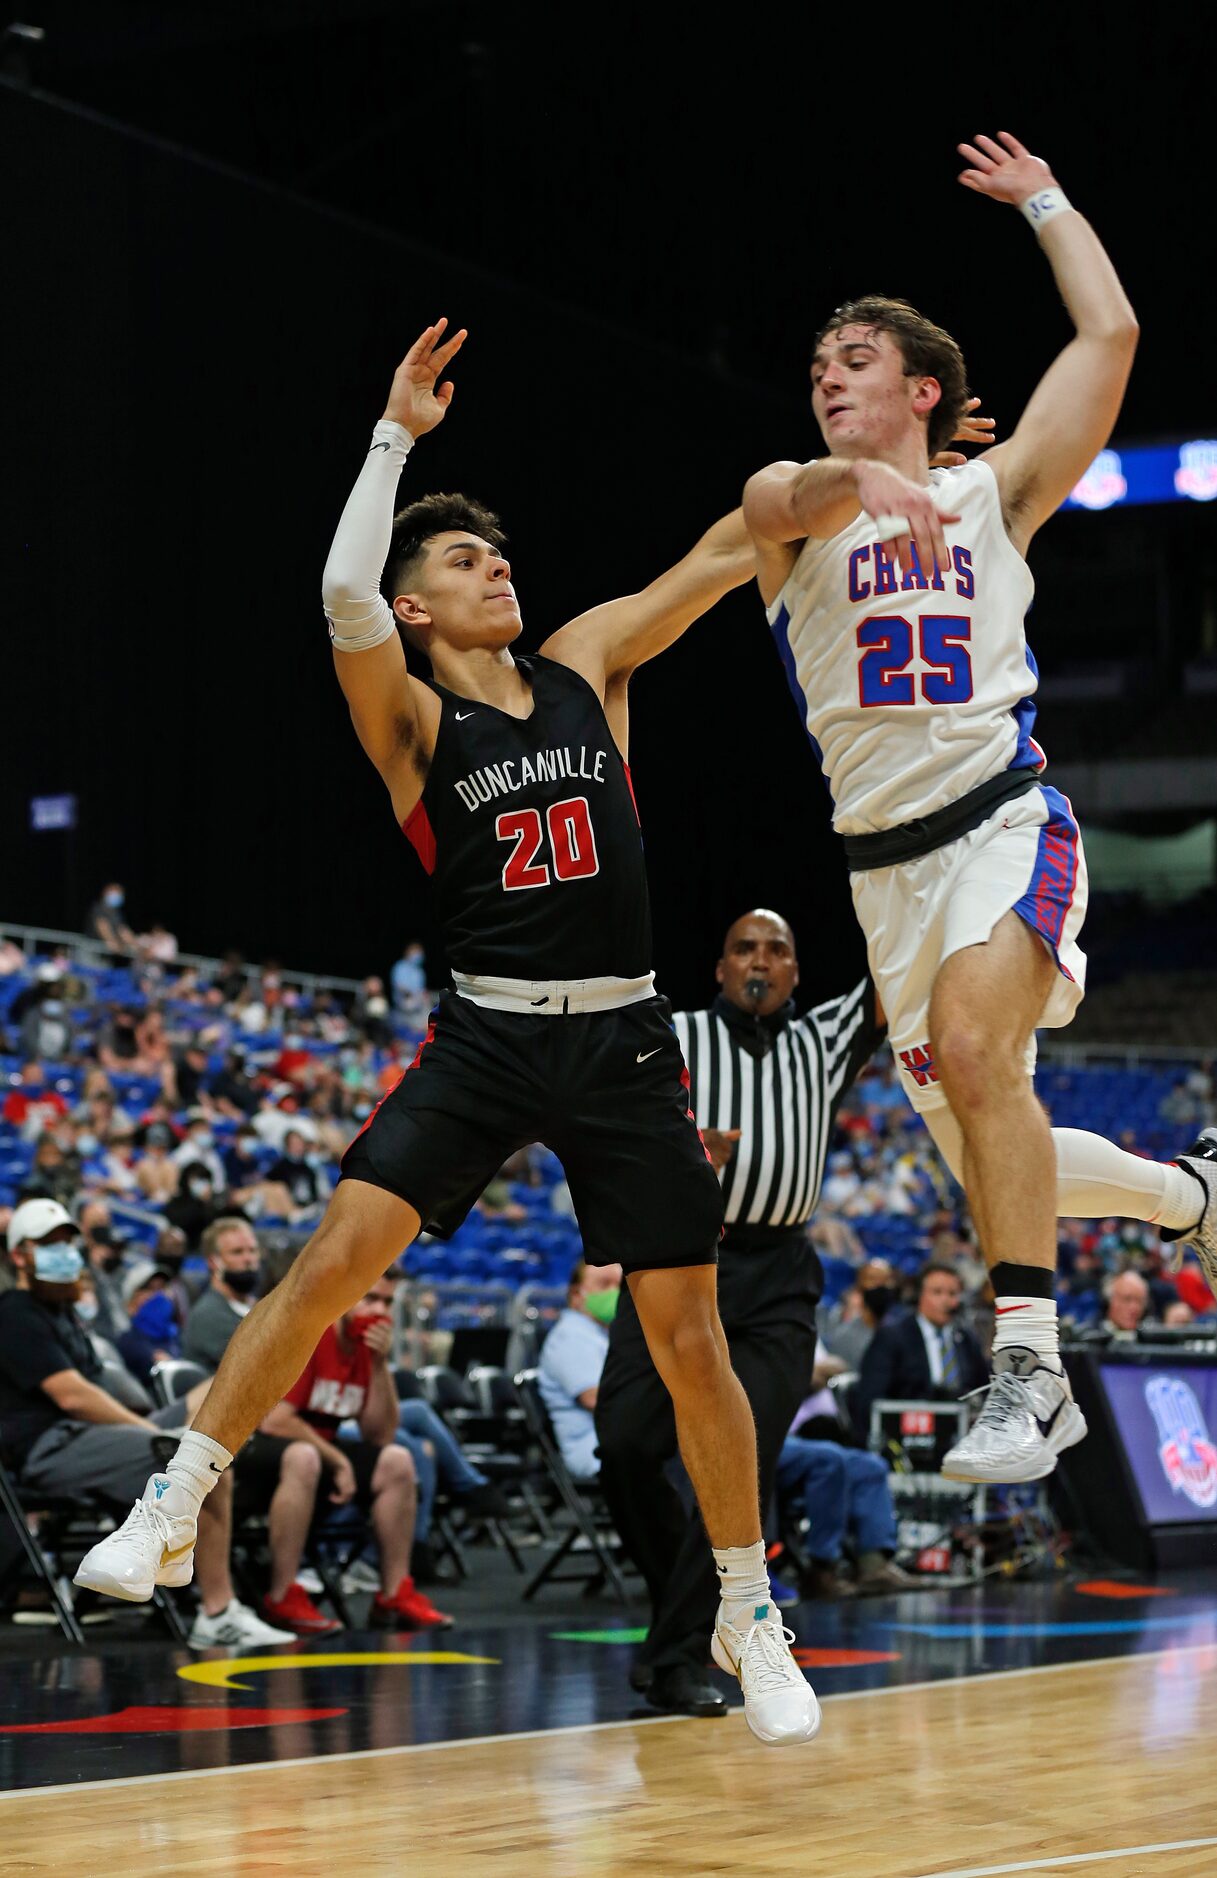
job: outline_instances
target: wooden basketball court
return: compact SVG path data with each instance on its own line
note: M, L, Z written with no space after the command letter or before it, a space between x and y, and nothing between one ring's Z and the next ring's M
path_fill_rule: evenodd
M1212 1764L1217 1718L1217 1604L1210 1598L1108 1586L1110 1597L1018 1587L873 1601L870 1612L801 1606L794 1619L824 1701L824 1728L813 1745L769 1750L750 1736L738 1709L721 1721L601 1717L631 1707L622 1690L627 1654L612 1644L637 1633L525 1627L409 1640L348 1636L334 1649L248 1659L188 1658L159 1645L134 1657L58 1652L4 1668L0 1754L9 1790L0 1801L0 1869L5 1873L406 1873L449 1878L698 1878L712 1874L801 1874L803 1878L969 1878L1096 1869L1114 1878L1197 1878L1217 1871Z

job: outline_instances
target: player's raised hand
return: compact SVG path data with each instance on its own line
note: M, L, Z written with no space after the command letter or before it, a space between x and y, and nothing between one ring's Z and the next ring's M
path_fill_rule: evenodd
M979 409L981 399L973 397L967 401L953 442L991 446L995 441L995 419L974 415ZM965 455L955 450L942 450L930 458L930 467L961 467L969 460Z
M442 380L441 375L464 343L468 333L462 328L445 342L443 337L448 323L446 317L425 329L397 368L383 417L400 424L415 438L431 430L442 421L453 396L454 386L451 380Z
M949 569L951 561L945 538L944 525L960 521L958 513L940 511L935 504L931 487L915 483L881 462L869 460L857 464L856 487L860 507L874 520L880 541L891 558L897 559L904 572L913 570L913 547L915 543L919 568L926 573L932 568Z
M1019 206L1038 191L1057 185L1049 165L1042 159L1033 155L1010 133L1000 132L998 141L983 135L977 136L975 143L961 143L956 147L969 166L959 174L958 181L966 187L996 200Z

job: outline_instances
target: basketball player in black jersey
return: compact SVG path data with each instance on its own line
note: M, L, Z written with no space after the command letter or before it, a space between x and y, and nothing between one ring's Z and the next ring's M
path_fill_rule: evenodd
M510 1152L543 1140L563 1161L590 1262L622 1262L653 1360L672 1397L681 1449L715 1553L722 1598L710 1648L720 1667L739 1676L750 1728L773 1745L811 1739L821 1716L771 1599L760 1528L754 1422L731 1365L716 1306L716 1247L722 1219L721 1193L688 1105L688 1080L667 1002L653 993L649 909L642 845L627 763L627 683L634 668L662 651L725 592L753 576L753 557L739 511L714 526L684 559L640 593L600 606L551 634L536 657L512 656L522 623L497 520L463 497L426 497L392 518L399 471L410 448L444 418L454 387L441 377L465 339L429 326L402 363L332 548L323 586L337 673L360 741L390 792L395 816L430 872L456 989L442 996L416 1060L352 1144L324 1221L280 1285L248 1315L232 1340L208 1397L165 1475L154 1476L123 1527L88 1554L77 1581L132 1600L150 1597L154 1584L188 1582L200 1500L259 1422L299 1376L321 1335L423 1230L451 1233ZM431 659L432 682L410 678L398 628Z

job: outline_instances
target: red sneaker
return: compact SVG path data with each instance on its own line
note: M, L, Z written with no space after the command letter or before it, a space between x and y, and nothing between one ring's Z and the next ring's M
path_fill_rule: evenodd
M305 1589L298 1583L293 1583L282 1599L276 1600L267 1597L262 1600L262 1610L269 1619L290 1629L301 1635L324 1635L340 1631L343 1627L337 1620L326 1616L315 1604Z
M376 1629L408 1629L447 1628L453 1626L453 1618L437 1609L425 1595L416 1588L412 1577L407 1576L400 1583L392 1598L387 1599L379 1592L371 1604L368 1621L369 1627Z

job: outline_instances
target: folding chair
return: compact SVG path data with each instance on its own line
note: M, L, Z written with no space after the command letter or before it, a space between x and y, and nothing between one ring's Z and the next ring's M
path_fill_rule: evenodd
M460 1440L469 1461L497 1485L509 1490L517 1487L524 1469L520 1455L504 1452L498 1444L499 1421L496 1415L485 1411L469 1381L447 1365L427 1365L416 1373L424 1398ZM465 1526L459 1535L450 1517L460 1503L441 1490L437 1495L432 1516L440 1550L450 1556L460 1577L469 1576L460 1540ZM517 1571L524 1572L524 1564L512 1535L501 1520L490 1514L464 1515L469 1531L484 1530L506 1551Z
M576 1482L564 1463L540 1389L536 1369L520 1371L514 1378L518 1399L530 1434L539 1451L553 1489L573 1521L565 1536L532 1576L521 1594L527 1601L547 1582L584 1582L588 1596L607 1580L622 1603L630 1607L633 1602L612 1552L605 1542L604 1529L611 1530L599 1480ZM582 1538L595 1563L590 1571L558 1572L558 1567Z
M150 1373L152 1394L157 1407L166 1407L175 1401L181 1400L198 1384L208 1380L212 1372L199 1363L181 1358L165 1358L153 1364Z
M0 1459L0 1501L21 1547L0 1576L0 1599L13 1586L23 1559L35 1580L44 1587L63 1635L72 1643L83 1646L86 1641L73 1601L69 1573L62 1561L65 1554L78 1558L114 1529L115 1518L95 1505L27 1492ZM151 1598L176 1642L187 1645L188 1630L174 1601L158 1585Z

